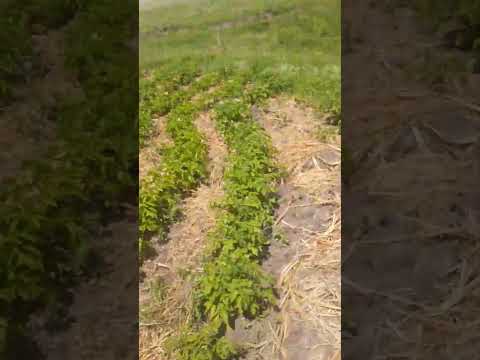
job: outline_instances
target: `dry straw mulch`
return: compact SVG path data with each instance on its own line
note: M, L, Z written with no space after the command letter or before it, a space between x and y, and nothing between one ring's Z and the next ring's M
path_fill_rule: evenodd
M281 188L281 204L276 222L277 230L283 233L287 240L291 255L284 260L272 261L282 268L272 271L278 274L277 285L280 292L280 323L272 326L273 346L280 359L337 359L340 355L340 245L341 241L340 222L340 159L339 136L335 136L326 143L319 140L318 132L323 123L322 118L311 109L293 100L281 98L272 100L263 112L263 124L277 151L278 162L288 170L288 176Z

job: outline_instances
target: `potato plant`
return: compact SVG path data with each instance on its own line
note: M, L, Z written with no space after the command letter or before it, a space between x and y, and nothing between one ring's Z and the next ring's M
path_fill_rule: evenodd
M191 329L184 332L173 348L180 360L224 360L238 358L239 352L224 336L227 327L232 325L239 316L254 318L275 302L272 278L262 271L260 264L269 244L274 212L277 205L276 186L281 174L273 159L273 150L269 140L259 124L252 119L250 105L263 101L282 89L274 79L266 81L254 83L247 86L241 96L221 102L214 107L216 125L225 140L229 150L228 164L224 176L225 196L218 206L223 210L216 226L209 235L209 243L204 270L197 280L194 294L195 312L195 321Z
M154 116L162 116L166 114L178 105L180 105L190 100L196 95L203 92L216 85L223 77L218 73L210 73L199 77L199 70L195 67L187 67L177 72L172 73L169 78L165 78L165 73L161 70L162 76L159 76L159 70L150 74L150 78L146 79L141 79L140 86L140 96L139 135L140 147L144 146L151 134L152 130Z
M174 107L184 101L189 97L189 93L181 88L187 86L198 74L198 69L187 66L183 69L170 73L168 69L159 71L152 72L148 78L141 78L139 85L140 98L139 105L139 137L140 147L142 147L151 135L154 116L162 116L169 112Z
M73 0L5 0L0 5L0 12L2 16L0 20L0 27L2 30L0 34L0 41L2 44L0 51L0 97L5 104L12 100L12 95L11 91L12 85L24 82L25 78L33 71L35 61L32 46L31 36L34 27L41 28L45 30L53 28L57 28L67 23L73 16L76 12L78 8L77 2Z
M140 185L140 195L139 208L140 224L139 228L140 234L140 255L143 256L145 234L156 233L162 238L165 234L168 226L175 218L177 202L188 191L193 189L206 175L207 147L201 135L195 127L193 121L196 110L193 106L184 104L173 110L168 117L167 130L175 144L165 149L161 166L149 173Z
M187 96L185 101L176 106L167 116L167 131L174 144L162 149L163 156L161 165L147 174L140 184L139 213L139 247L140 259L143 259L149 244L147 238L154 234L158 235L161 241L165 238L169 227L175 220L178 214L178 204L181 198L197 187L207 174L207 147L203 138L194 125L194 119L198 112L210 107L222 98L228 97L238 93L241 88L241 79L223 80L228 74L228 73L211 73L203 75L190 84L191 96ZM202 95L194 102L188 101L195 93ZM207 94L206 90L220 83L218 88Z

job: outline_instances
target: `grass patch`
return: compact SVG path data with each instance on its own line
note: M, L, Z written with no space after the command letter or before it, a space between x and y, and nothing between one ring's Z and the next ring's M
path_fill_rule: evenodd
M167 293L167 285L161 277L153 278L149 283L149 290L150 298L148 304L140 308L139 317L141 322L148 322L154 320L159 308L164 300Z
M229 21L233 21L262 13L267 13L276 14L292 8L293 4L291 0L259 0L255 1L235 0L197 0L175 4L169 4L151 9L147 11L141 11L141 15L140 32L146 32L161 28L197 28L207 25L213 25Z
M337 124L337 126L331 125L324 125L317 128L317 138L321 141L325 143L332 141L338 134L339 128Z
M340 113L340 18L341 8L339 0L302 0L296 1L284 0L242 1L202 1L164 6L141 13L140 22L140 66L144 69L154 68L162 64L172 64L181 62L186 57L196 58L206 72L227 67L255 69L259 72L273 72L279 77L292 82L291 94L309 103L324 112Z

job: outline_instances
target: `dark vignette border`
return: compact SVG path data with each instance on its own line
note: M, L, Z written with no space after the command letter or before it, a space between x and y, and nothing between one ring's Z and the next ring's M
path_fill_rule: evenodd
M480 78L478 74L478 26L480 22L479 1L369 1L359 2L343 0L342 105L342 182L342 359L414 359L471 359L479 357L478 290L479 262L475 252L478 248L480 212L479 182L480 134Z
M138 273L137 250L138 132L138 2L130 0L121 3L110 0L90 1L58 0L54 1L5 1L0 7L3 49L0 53L0 83L1 105L0 116L5 134L0 195L0 259L0 349L3 358L79 358L87 353L92 358L136 358L138 354ZM16 148L28 150L13 153ZM106 339L95 336L103 333Z

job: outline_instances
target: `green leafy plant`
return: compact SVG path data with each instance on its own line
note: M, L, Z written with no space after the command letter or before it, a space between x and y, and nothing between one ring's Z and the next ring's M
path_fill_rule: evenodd
M197 77L190 85L189 95L169 112L167 119L167 131L173 141L173 145L165 147L162 151L163 157L160 167L154 169L140 182L139 211L140 224L139 229L139 238L140 259L143 260L148 241L146 238L153 234L159 235L160 239L165 239L169 226L174 222L178 215L178 203L182 197L195 188L207 177L207 148L203 138L194 125L194 119L198 112L211 106L222 98L231 96L239 89L239 80L221 82L228 72L224 73L210 73ZM195 92L202 95L194 102L189 101ZM205 91L222 82L219 87L212 92Z
M191 329L185 331L174 347L180 355L180 359L232 359L237 353L226 353L224 358L216 353L217 346L232 348L225 336L225 328L233 326L235 319L240 316L255 318L276 302L273 287L273 279L262 271L260 264L267 248L272 231L274 209L277 205L276 193L276 184L280 176L280 172L273 160L273 150L269 140L259 125L251 118L250 105L264 100L275 93L275 88L259 81L248 86L241 96L221 102L214 107L216 125L222 135L229 149L228 164L224 174L224 184L225 196L217 205L222 211L216 226L209 235L209 243L204 270L197 280L194 295L196 322L202 325L195 331ZM205 342L205 332L209 333L207 344L201 358L194 348Z
M224 338L219 339L219 335L224 331L224 326L218 322L212 322L195 331L191 329L186 329L179 338L174 341L169 343L169 350L180 360L233 360L238 358L239 352L234 345Z
M272 287L273 281L262 273L261 268L249 258L245 251L238 248L227 254L223 254L213 262L209 263L205 266L205 273L199 280L199 292L196 299L198 303L197 314L199 320L220 321L229 326L238 316L244 316L248 318L253 318L260 314L266 307L274 303L274 297Z

